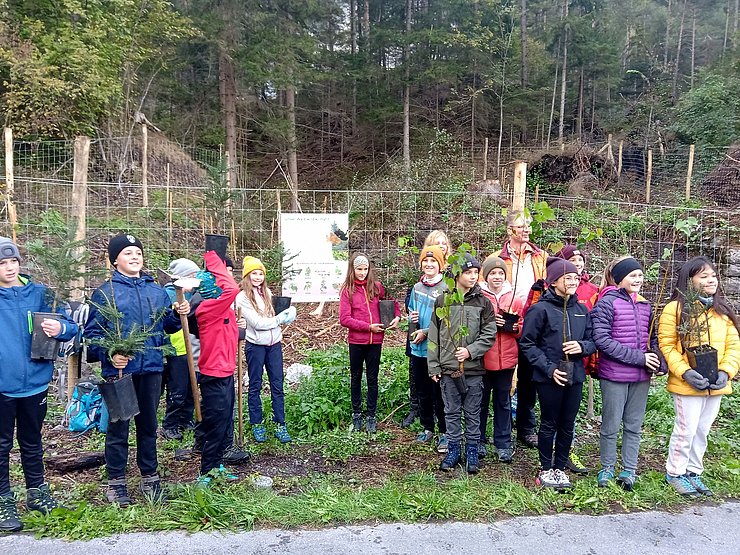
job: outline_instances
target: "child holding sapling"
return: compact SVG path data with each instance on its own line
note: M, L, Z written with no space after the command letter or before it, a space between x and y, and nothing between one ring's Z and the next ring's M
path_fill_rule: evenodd
M395 316L386 329L380 319L380 302L385 296L385 289L377 278L374 266L365 254L355 253L350 257L346 278L340 290L340 324L348 329L352 410L352 425L355 432L361 431L363 423L362 408L362 376L364 367L367 378L367 392L365 429L369 433L375 433L377 425L376 414L378 395L378 380L381 351L385 330L395 328L400 318L399 306L395 303Z
M90 313L84 334L88 342L88 353L100 361L103 378L114 382L120 373L131 374L140 412L134 418L136 425L136 461L141 474L140 490L148 499L161 500L164 496L157 468L157 408L159 403L164 362L162 347L167 343L166 333L173 333L182 328L179 314L189 314L190 308L188 301L172 303L165 289L154 282L154 278L143 270L144 263L143 246L140 240L132 235L119 234L110 239L108 250L109 259L114 268L111 278L98 288L92 295ZM122 507L131 503L126 481L130 419L109 422L105 443L105 458L108 477L106 498ZM146 330L143 351L132 354L122 354L106 347L105 340L115 328L127 331L137 328ZM120 317L114 321L105 315L113 316L116 312Z
M460 258L448 270L455 281L455 290L445 292L436 299L429 329L428 365L431 378L440 383L445 410L448 444L448 450L440 465L442 471L452 471L461 461L462 421L463 415L465 422L465 451L467 472L473 474L479 472L478 444L480 436L480 416L484 369L483 356L492 346L496 336L496 323L491 303L483 294L478 283L480 264L469 252L459 252L456 256Z
M695 257L684 263L679 271L671 300L661 314L658 327L658 343L667 362L669 373L667 387L674 400L675 418L666 461L666 481L680 494L686 496L713 495L702 479L704 454L706 450L709 431L719 411L722 396L732 393L731 379L737 374L740 363L740 343L737 317L725 298L719 283L715 266L705 257ZM698 357L709 359L707 365L695 363Z
M602 421L600 431L600 449L601 469L597 477L599 487L606 487L615 476L617 456L617 437L621 426L623 433L621 450L623 470L617 476L617 483L627 491L631 491L637 479L637 466L643 420L645 414L651 375L665 373L665 363L657 353L657 337L651 328L653 316L651 304L639 292L645 280L641 264L633 257L623 256L609 264L604 273L604 283L591 314L593 329L593 340L599 352L599 371L602 405Z
M248 400L249 416L254 439L259 443L266 441L266 431L263 421L263 413L261 396L263 371L267 371L270 387L273 416L276 427L274 435L282 443L288 443L292 441L285 423L284 393L283 384L284 379L281 325L289 324L296 319L296 309L292 306L276 315L272 303L272 295L265 282L266 269L258 258L248 256L243 259L241 290L236 300L242 316L246 321L246 356L249 381L248 392Z
M496 341L484 356L483 364L486 370L483 380L483 393L481 407L481 421L479 447L479 456L486 456L486 438L489 409L493 397L493 443L500 462L511 463L514 451L512 437L511 398L511 389L514 372L518 362L519 349L517 340L521 333L523 301L514 295L512 286L507 279L507 264L500 258L493 254L485 259L482 265L482 280L480 284L482 292L492 304L495 316L497 329ZM515 314L518 318L511 324L507 324L504 319L504 313Z
M3 331L0 335L0 532L17 532L23 528L17 509L15 497L10 488L10 454L16 432L21 456L21 464L26 484L26 508L48 514L59 505L52 496L49 485L45 483L41 429L47 412L47 394L53 371L53 361L31 359L32 312L50 312L49 300L50 292L45 286L32 282L29 276L20 273L21 256L17 246L10 238L0 237L0 311L3 316ZM59 308L60 319L44 319L40 327L46 335L62 342L72 339L77 333L79 327Z

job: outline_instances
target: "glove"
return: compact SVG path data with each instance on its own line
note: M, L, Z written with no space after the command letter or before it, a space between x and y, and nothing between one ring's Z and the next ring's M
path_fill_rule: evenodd
M295 307L292 306L287 309L279 313L276 317L278 325L282 325L289 324L296 319L297 312Z
M704 377L695 370L691 369L682 374L683 379L692 387L697 390L702 391L708 389L710 385L708 379Z
M719 390L724 388L727 384L729 380L729 376L727 372L720 370L718 373L718 377L715 383L710 385L708 389L715 390Z

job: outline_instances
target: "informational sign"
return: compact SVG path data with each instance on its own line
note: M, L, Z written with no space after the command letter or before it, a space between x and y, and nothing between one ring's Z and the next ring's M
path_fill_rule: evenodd
M282 291L283 295L292 297L294 302L306 302L335 301L339 300L339 290L346 276L349 255L348 248L348 214L304 213L281 213L281 237L286 253L284 267L292 273L284 280Z

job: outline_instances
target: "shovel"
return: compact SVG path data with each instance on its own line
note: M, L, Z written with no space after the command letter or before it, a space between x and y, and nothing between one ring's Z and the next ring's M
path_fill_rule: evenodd
M122 369L118 369L118 379L114 381L101 383L99 389L108 409L110 422L116 422L120 420L127 421L140 413L137 397L131 374L122 375Z
M237 364L237 402L238 424L238 443L237 445L239 449L243 449L243 377L244 355L244 340L240 340L238 343ZM237 308L237 320L241 319L241 308Z

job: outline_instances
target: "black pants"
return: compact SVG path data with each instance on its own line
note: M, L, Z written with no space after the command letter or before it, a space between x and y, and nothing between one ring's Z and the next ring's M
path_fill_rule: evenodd
M410 412L414 412L418 415L420 412L420 403L418 393L417 380L412 360L413 355L409 355L409 392Z
M539 382L536 385L540 401L540 427L538 437L538 447L541 466L545 471L551 468L563 470L565 469L573 439L575 420L579 409L582 396L583 384L579 383L569 386L559 386L553 381ZM553 455L553 442L554 444L554 458Z
M157 435L157 410L160 398L162 373L146 373L132 375L138 402L140 413L134 417L136 432L136 455L137 465L143 477L155 474L158 466L156 445ZM120 420L116 422L110 422L107 430L105 444L105 457L107 473L110 480L125 477L128 455L128 444L130 420Z
M533 374L533 370L529 362L520 351L518 359L517 380L517 387L516 392L517 398L516 421L517 437L522 438L536 433L536 418L534 409L537 398L537 389L532 379Z
M424 429L434 432L435 428L435 415L438 427L440 433L446 433L446 427L444 405L440 386L439 382L432 380L428 373L428 362L426 358L410 355L410 367L412 368L415 379L419 406L418 412L421 424Z
M224 453L227 447L233 440L233 413L235 397L234 392L234 374L223 378L201 375L200 380L202 419L200 426L203 442L200 474L205 474L222 464Z
M487 424L491 399L493 397L493 432L494 446L499 449L512 448L512 440L511 398L510 393L514 368L485 372L483 384L483 393L481 409L481 431L480 442L486 442Z
M382 344L349 344L349 351L351 382L351 400L353 413L362 413L362 381L363 367L366 367L367 381L367 415L372 417L376 414L378 394L378 379Z
M167 393L166 398L166 411L162 423L162 428L174 430L185 428L193 419L194 404L188 366L187 355L180 355L167 358L163 379Z
M44 483L43 449L42 445L41 428L47 412L47 390L32 396L16 398L0 394L0 496L6 496L10 494L9 470L9 455L13 445L14 431L17 427L17 438L20 449L22 467L24 472L26 488L36 488Z

